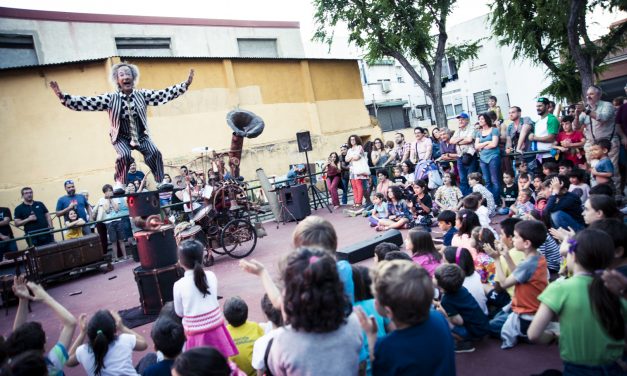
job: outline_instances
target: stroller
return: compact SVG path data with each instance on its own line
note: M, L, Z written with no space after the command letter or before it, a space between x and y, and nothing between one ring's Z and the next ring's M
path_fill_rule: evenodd
M417 163L415 167L415 180L424 180L428 182L428 188L433 191L439 187L443 184L441 173L438 164L430 160L424 160Z

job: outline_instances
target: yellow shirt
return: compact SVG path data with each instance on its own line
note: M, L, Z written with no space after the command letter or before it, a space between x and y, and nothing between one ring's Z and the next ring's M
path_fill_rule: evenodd
M82 230L82 226L76 226L78 227L73 227L68 229L65 235L65 238L68 239L74 239L79 238L83 236Z
M509 254L515 264L518 265L525 258L525 254L515 248L509 250ZM510 271L506 262L502 256L499 260L500 262L506 278L510 275L512 271ZM515 285L508 288L507 291L511 297L515 296L514 295L514 289ZM495 280L502 283L497 277L495 277Z
M238 327L234 327L229 324L227 328L240 354L228 358L232 361L235 362L239 369L247 374L247 375L252 376L256 374L256 370L252 366L252 355L254 343L257 339L264 335L264 331L256 322L246 321L244 324Z

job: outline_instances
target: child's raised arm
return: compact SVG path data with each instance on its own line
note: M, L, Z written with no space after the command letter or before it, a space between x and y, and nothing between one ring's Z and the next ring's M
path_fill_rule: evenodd
M253 259L249 261L244 260L240 260L240 268L246 272L260 277L263 287L274 307L281 310L282 304L282 297L280 292L269 273L263 264L254 259Z

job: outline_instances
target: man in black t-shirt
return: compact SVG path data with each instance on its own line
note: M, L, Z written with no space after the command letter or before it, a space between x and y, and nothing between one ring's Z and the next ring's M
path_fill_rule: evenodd
M9 240L14 238L10 225L10 221L12 220L10 209L5 207L0 207L0 241L4 241ZM4 254L8 252L13 252L17 250L17 246L15 241L4 243L0 243L0 261L2 261Z
M15 225L18 226L24 226L24 230L26 234L38 233L53 228L51 218L45 205L41 202L33 200L33 190L29 187L24 187L21 191L23 203L17 206L14 211ZM54 237L50 233L31 237L31 243L35 246L39 246L54 242Z

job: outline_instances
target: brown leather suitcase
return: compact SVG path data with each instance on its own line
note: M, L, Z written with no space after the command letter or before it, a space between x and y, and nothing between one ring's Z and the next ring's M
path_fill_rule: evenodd
M37 273L40 277L71 270L75 268L81 267L103 260L104 257L99 236L96 234L92 234L76 239L71 239L38 247L32 253L35 268Z

